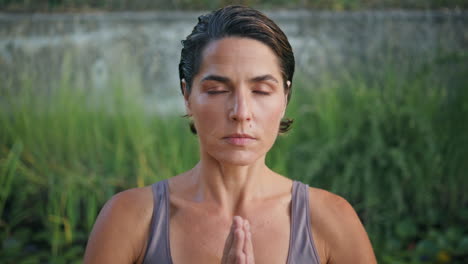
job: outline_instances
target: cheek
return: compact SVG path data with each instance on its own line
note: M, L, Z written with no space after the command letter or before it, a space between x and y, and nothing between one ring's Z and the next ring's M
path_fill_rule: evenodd
M281 104L275 103L277 104L272 104L268 106L264 106L259 109L258 113L257 120L261 120L258 125L260 125L262 130L265 137L269 138L269 140L274 141L278 135L280 123L282 118L283 110L284 109Z
M271 101L264 103L266 104L259 105L258 114L262 116L261 118L264 119L269 120L268 124L272 125L276 125L276 123L279 123L283 116L284 106L284 104L282 100L278 99L278 100Z
M268 129L272 134L276 137L279 130L279 126L282 118L282 110L277 110L279 111L274 111L270 112L268 117L266 118L270 121L266 124L269 126Z
M192 110L193 119L197 130L201 132L199 135L207 135L215 133L215 127L220 124L220 121L222 121L224 108L222 108L222 105L214 104L211 101L209 104L203 100L198 100L194 106L195 106Z

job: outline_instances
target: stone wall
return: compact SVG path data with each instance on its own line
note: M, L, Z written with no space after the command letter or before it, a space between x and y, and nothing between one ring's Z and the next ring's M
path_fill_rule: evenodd
M156 110L165 112L181 108L182 101L179 95L178 66L181 46L180 42L192 29L201 13L189 12L151 12L125 13L52 14L12 14L0 13L0 76L2 80L14 83L25 76L33 78L35 86L46 88L55 81L63 78L81 80L82 85L95 89L103 89L110 86L116 78L131 78L129 84L141 87ZM400 11L326 12L282 11L278 12L267 12L282 28L288 36L295 52L297 63L297 72L311 78L324 74L360 67L374 75L385 63L401 63L403 67L412 67L414 61L430 63L440 57L447 56L454 52L466 53L468 45L468 11Z

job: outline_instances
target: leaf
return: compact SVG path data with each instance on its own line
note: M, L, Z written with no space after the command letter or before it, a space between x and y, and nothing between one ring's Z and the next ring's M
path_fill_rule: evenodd
M408 219L399 222L398 223L396 227L396 233L398 237L404 240L408 240L412 239L416 237L418 233L418 229L417 227L412 220Z
M460 241L457 246L455 250L455 254L457 255L461 255L468 256L468 236L464 236Z

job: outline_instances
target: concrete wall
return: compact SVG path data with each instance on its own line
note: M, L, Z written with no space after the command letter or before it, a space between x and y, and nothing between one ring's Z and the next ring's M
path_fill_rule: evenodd
M139 86L144 90L155 109L161 111L172 111L174 107L180 109L182 101L179 95L178 66L181 46L180 42L192 29L201 13L175 12L145 12L141 13L39 14L12 14L0 13L0 78L13 84L26 75L34 79L36 87L46 87L61 78L82 80L82 85L96 89L105 89L117 78L131 78L129 85ZM267 12L282 28L288 36L295 52L297 63L297 73L313 78L322 74L362 67L371 74L376 73L386 63L401 63L403 67L412 67L414 61L430 63L445 54L468 51L468 12L462 11L433 12L413 11L377 11L332 13L328 12L284 11L280 12Z

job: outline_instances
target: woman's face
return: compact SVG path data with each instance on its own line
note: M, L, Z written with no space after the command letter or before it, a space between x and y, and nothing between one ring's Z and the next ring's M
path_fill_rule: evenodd
M219 162L240 165L248 165L263 157L273 145L279 130L279 125L287 104L287 95L284 89L278 59L271 49L260 41L247 38L235 37L226 37L208 44L202 54L202 60L198 74L193 79L191 94L184 97L188 114L192 115L199 139L202 155L207 154Z

